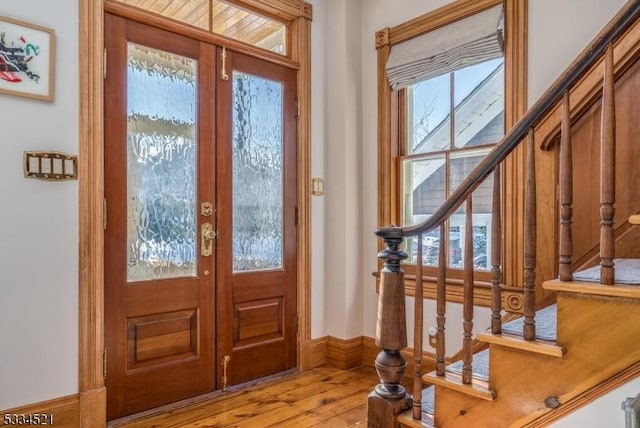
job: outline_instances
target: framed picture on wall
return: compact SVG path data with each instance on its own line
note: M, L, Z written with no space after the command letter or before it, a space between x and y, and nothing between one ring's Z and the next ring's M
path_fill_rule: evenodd
M47 101L53 101L54 97L55 67L55 34L54 30L3 16L0 16L0 95L5 94L25 97Z

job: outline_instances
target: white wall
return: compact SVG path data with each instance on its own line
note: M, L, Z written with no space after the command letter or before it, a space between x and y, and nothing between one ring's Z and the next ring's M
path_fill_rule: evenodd
M362 334L362 315L361 298L363 281L360 269L361 255L360 251L362 210L360 181L361 173L361 136L362 128L360 99L362 88L360 80L362 74L360 32L361 0L326 0L327 12L330 17L324 37L327 51L325 66L326 80L325 155L327 159L325 197L326 208L325 241L325 290L326 306L329 311L325 318L326 334L341 338L351 338Z
M625 427L625 413L622 409L622 403L626 398L635 397L640 393L640 377L627 383L575 412L570 414L561 420L551 425L554 428L582 428Z
M528 100L530 106L537 100L552 82L573 60L626 2L625 0L529 0L529 59Z
M311 30L312 45L311 50L311 104L312 121L311 126L311 177L326 178L325 153L326 134L325 129L327 102L326 90L328 83L326 70L327 46L325 38L328 29L327 2L322 0L312 0L313 10L313 18ZM325 196L312 196L311 205L311 316L311 338L323 337L327 334L324 323L325 305L325 251L327 247L326 236Z
M78 387L78 182L53 183L23 178L22 155L24 150L53 150L78 154L78 0L6 0L0 3L0 15L56 29L56 57L55 102L50 103L0 94L0 199L0 410L76 393Z

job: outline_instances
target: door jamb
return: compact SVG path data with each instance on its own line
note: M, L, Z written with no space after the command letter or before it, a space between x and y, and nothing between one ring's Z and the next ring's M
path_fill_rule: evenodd
M80 427L106 426L106 354L104 348L104 231L106 222L104 196L103 86L104 66L104 0L79 0L80 115L79 120L79 338L79 363ZM281 12L280 16L291 16L290 25L291 59L299 63L297 83L299 108L297 153L298 195L298 252L297 302L300 323L297 349L298 367L300 371L310 369L312 346L311 334L310 233L310 156L311 121L311 31L312 5L301 0L286 4L275 0L264 0L268 13ZM236 0L237 3L256 9L256 0Z

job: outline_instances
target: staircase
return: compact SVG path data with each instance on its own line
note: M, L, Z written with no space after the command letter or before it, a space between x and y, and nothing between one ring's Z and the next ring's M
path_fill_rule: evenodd
M640 308L640 288L621 285L605 286L575 282L548 281L543 287L557 292L558 303L536 312L536 326L544 326L534 341L522 340L523 320L517 320L504 325L502 334L480 333L477 338L490 344L488 351L474 355L472 385L461 384L458 374L462 364L456 363L447 367L444 379L433 372L423 376L424 382L435 385L424 391L421 420L415 421L410 410L399 417L401 425L415 427L529 427L542 426L582 404L581 397L602 387L605 382L640 374L640 347L636 346L640 331L637 321Z
M631 70L640 76L640 0L631 0L545 93L433 215L423 223L407 227L392 226L375 230L388 246L378 256L385 262L381 273L376 344L382 349L375 362L381 381L368 398L368 427L544 427L603 393L640 374L640 258L640 247L629 229L640 229L640 214L616 212L616 148L628 156L628 150L615 138L621 134L627 144L640 138L639 131L616 133L616 127L632 126L616 115L616 93L624 88L625 71ZM526 144L527 166L524 224L522 317L504 324L504 291L514 289L502 283L501 201L500 178L501 162L521 144ZM423 268L420 256L416 265L413 383L410 393L400 384L407 364L399 350L407 348L403 261L408 256L399 248L406 237L417 237L417 254L422 254L422 236L440 227L441 233L437 274L437 298L436 371L422 373L423 344ZM574 196L574 160L572 152L572 126L592 105L598 98L600 114L599 244L592 254L584 248L574 255L574 234L586 232L574 229L573 206L583 195ZM488 344L488 349L474 353L473 338L474 278L471 198L474 190L492 173L494 178L491 272L491 326L487 331L475 334L475 340ZM464 203L466 216L463 284L462 360L449 364L445 355L445 332L458 327L446 324L446 274L444 223ZM537 240L538 223L544 210L537 210L536 177L536 150L548 150L559 140L558 206L559 216L554 239L543 245ZM559 257L555 279L536 278L537 254L541 248ZM540 145L533 136L544 127L551 129ZM597 80L601 98L583 86ZM615 219L626 215L631 226L615 226ZM639 208L640 200L624 201L618 205ZM548 126L552 112L557 112L557 126Z

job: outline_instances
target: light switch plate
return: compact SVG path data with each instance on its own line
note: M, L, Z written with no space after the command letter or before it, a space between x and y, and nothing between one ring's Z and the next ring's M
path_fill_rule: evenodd
M324 195L324 181L322 178L314 177L316 178L312 178L312 195L316 196L320 196Z
M31 178L49 181L54 181L77 180L77 156L55 151L25 151L23 160L24 178Z

